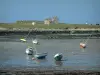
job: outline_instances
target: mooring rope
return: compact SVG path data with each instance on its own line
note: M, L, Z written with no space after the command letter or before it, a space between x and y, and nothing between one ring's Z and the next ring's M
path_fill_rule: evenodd
M95 32L92 32L89 36L85 42L85 44L87 44L89 39L90 39L91 35Z
M29 35L32 31L31 29L26 36L25 39L27 39Z

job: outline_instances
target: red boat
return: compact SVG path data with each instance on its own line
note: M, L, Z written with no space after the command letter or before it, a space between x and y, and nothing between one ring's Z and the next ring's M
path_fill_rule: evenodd
M84 43L80 43L80 48L86 48L86 44Z

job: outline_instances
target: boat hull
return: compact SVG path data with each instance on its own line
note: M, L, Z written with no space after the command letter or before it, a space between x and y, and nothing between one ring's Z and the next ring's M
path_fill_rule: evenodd
M48 54L36 54L34 57L38 59L45 59L47 55Z
M45 59L47 57L45 56L40 56L36 58L40 59Z
M25 42L27 41L24 39L20 39L20 41Z
M36 39L31 42L34 44L39 44L39 43Z
M80 43L80 48L86 48L86 44L82 43Z
M55 60L57 61L61 61L63 56L59 54L57 56L57 53L54 57Z
M28 48L26 50L26 54L31 55L34 53L32 49Z
M80 48L86 48L86 46L84 46L80 45Z

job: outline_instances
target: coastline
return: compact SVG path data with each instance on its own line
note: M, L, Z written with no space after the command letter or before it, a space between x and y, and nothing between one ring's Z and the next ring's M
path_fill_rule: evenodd
M0 36L5 35L27 35L30 31L31 33L29 34L34 35L43 35L43 38L52 38L56 39L61 38L86 38L90 36L91 35L90 39L91 38L100 38L100 29L38 29L40 28L36 29L38 28L32 29L26 28L28 29L24 28L22 29L0 29Z
M0 68L0 74L8 74L12 75L17 74L24 75L22 74L27 75L34 75L32 74L38 75L36 74L43 75L55 75L59 74L64 75L99 75L100 73L100 71L86 70L70 70L62 68L54 67L4 67Z
M80 33L92 33L90 32L94 33L92 32L96 33L100 33L100 29L94 29L96 28L88 29L89 28L85 29L84 28L78 29L50 29L36 28L32 29L28 28L17 28L19 29L15 28L9 29L5 28L1 28L3 29L0 29L0 33L3 32L9 33L10 32L15 32L13 33L18 32L24 32L22 33L26 32L30 32L39 33L37 32L44 33L53 33L51 34L56 33L70 33L68 34L72 33L71 34L77 33L75 34Z

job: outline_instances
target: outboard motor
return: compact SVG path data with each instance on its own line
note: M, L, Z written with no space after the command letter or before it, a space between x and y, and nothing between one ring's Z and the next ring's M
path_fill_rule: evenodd
M57 61L61 61L62 57L63 57L62 54L57 53L56 55L55 53L54 59Z

